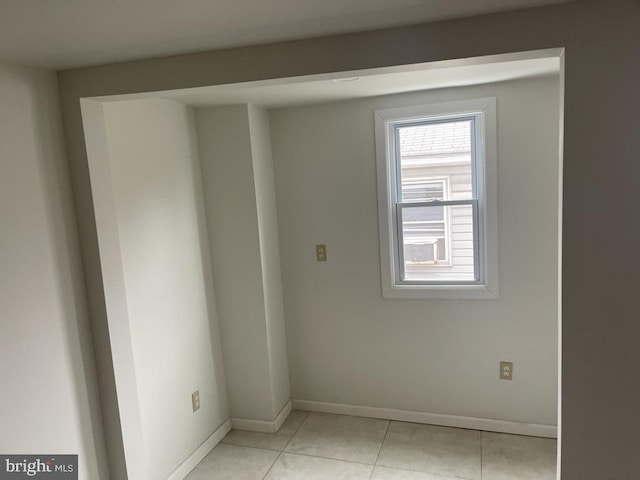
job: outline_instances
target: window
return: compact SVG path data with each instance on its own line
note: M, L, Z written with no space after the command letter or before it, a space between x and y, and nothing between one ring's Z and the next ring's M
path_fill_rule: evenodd
M380 231L383 295L387 297L431 298L497 298L497 197L495 119L495 98L483 99L376 111L376 122Z

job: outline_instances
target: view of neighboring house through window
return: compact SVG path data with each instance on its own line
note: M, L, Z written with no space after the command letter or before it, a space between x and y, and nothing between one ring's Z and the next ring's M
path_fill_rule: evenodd
M399 148L396 168L399 178L397 196L399 227L401 266L401 281L435 281L444 280L475 281L477 277L474 261L474 206L472 134L474 119L470 118L458 120L429 120L406 126L397 126L395 130ZM452 201L465 201L462 203L449 203Z
M495 97L438 104L375 111L382 285L385 296L422 296L437 298L445 292L443 298L464 297L468 294L475 298L495 298L497 294L497 179Z

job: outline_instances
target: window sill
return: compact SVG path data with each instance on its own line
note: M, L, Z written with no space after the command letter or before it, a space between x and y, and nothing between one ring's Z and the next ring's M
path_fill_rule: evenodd
M472 300L479 299L498 299L499 297L497 288L490 288L485 285L395 285L393 286L385 286L382 293L384 298L397 299L468 299Z

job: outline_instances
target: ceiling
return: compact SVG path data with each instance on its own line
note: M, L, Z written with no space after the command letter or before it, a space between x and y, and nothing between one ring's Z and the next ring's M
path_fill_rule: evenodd
M57 69L61 69L176 54L365 30L475 15L563 2L568 0L0 0L0 61Z
M270 108L278 108L320 103L432 89L472 85L559 74L560 68L559 50L552 49L428 63L345 72L338 74L325 74L241 83L192 88L167 91L95 97L99 101L124 101L148 98L160 98L194 106L226 105L248 103Z

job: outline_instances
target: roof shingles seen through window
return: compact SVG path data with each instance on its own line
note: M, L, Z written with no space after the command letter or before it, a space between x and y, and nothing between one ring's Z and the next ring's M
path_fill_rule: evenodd
M423 125L401 127L399 131L401 155L403 157L415 157L435 155L469 153L471 149L470 121L466 120L464 121L441 123L434 123Z

